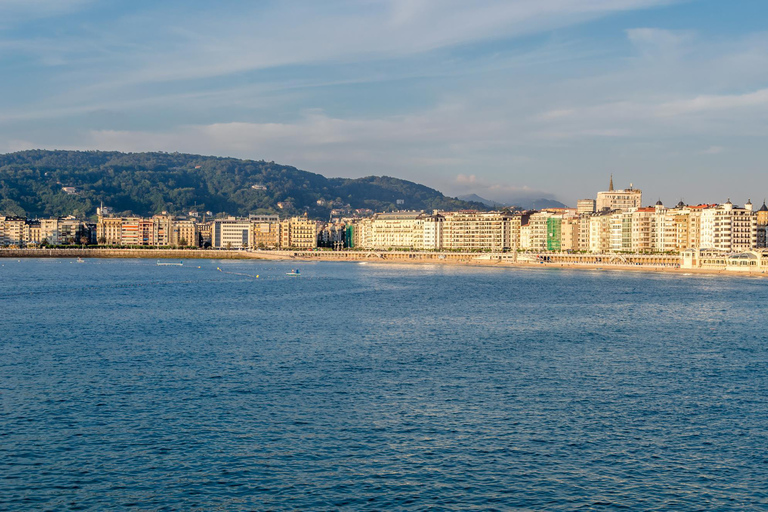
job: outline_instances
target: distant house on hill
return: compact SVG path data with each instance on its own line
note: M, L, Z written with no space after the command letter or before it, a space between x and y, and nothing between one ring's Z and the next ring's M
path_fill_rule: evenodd
M63 191L67 194L77 194L77 192L76 187L72 187L66 186L64 187L62 187L62 192Z

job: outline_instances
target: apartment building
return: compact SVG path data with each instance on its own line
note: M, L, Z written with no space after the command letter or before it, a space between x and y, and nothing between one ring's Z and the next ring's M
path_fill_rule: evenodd
M250 247L251 233L251 224L249 220L239 219L231 217L226 219L218 219L212 222L212 247L219 249L238 249Z
M447 212L443 214L445 218L443 230L443 248L450 250L491 251L504 251L513 249L515 242L512 237L513 226L517 221L514 214L507 212L489 212L461 211L459 212Z
M311 220L306 217L294 217L280 222L280 245L282 248L305 249L312 249L317 247L318 227L317 221Z

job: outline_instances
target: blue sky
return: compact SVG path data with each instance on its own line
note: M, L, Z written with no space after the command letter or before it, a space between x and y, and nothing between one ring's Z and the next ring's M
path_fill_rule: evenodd
M0 153L35 148L176 151L271 160L331 176L390 175L421 182L453 195L472 192L501 201L527 196L550 195L570 204L605 187L612 172L617 186L633 184L645 191L645 202L687 202L761 201L768 191L768 3L763 0L416 0L232 1L0 0Z

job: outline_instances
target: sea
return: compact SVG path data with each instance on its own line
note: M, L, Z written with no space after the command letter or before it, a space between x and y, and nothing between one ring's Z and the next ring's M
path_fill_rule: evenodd
M223 510L768 510L768 280L761 278L631 272L426 265L190 260L179 266L158 266L153 259L0 259L0 510Z

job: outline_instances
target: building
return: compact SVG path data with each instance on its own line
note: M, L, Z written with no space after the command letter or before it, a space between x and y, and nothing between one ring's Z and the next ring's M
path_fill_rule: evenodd
M768 247L768 208L764 200L763 204L756 214L757 220L757 227L758 233L757 246L760 248L764 248Z
M25 232L26 218L14 216L9 216L7 217L0 217L0 246L7 246L11 245L21 247L24 245L24 236Z
M618 210L611 213L609 223L609 251L615 253L632 251L632 212Z
M252 247L259 248L280 248L280 224L278 216L274 216L264 216L250 219L252 234L251 243Z
M413 248L421 245L423 238L423 213L411 211L380 213L374 215L371 221L370 241L367 248L384 250L406 248Z
M610 252L610 240L612 211L604 211L595 214L589 217L589 228L590 232L589 241L589 252L600 254Z
M641 190L633 188L631 183L629 189L614 190L612 176L611 178L608 191L598 192L596 202L595 208L597 212L605 210L628 210L640 208L642 204L642 194Z
M122 223L123 219L110 217L99 217L97 223L97 241L99 244L116 245L120 245L122 242Z
M554 215L547 211L541 211L530 215L528 223L528 233L529 239L528 244L528 248L535 251L546 251L547 249L549 236L548 235L548 220Z
M595 212L596 206L596 199L581 199L577 201L577 214L590 214Z
M436 214L423 216L423 232L421 250L438 250L442 249L444 242L444 226L445 218L443 215L435 213Z
M487 251L499 252L513 249L515 244L513 237L513 226L516 222L515 215L508 212L490 212L460 211L462 212L444 212L443 237L443 248L448 250Z
M345 247L346 225L340 221L328 222L319 230L318 237L318 246L323 247L327 247L337 249L341 249Z
M284 220L280 224L280 247L284 249L313 249L317 247L318 235L318 226L317 222L306 217L294 217Z
M238 249L250 247L251 231L251 224L249 220L231 217L227 219L221 219L213 221L211 230L212 234L212 247L219 249Z
M703 209L701 215L701 239L699 248L723 252L734 252L747 251L757 247L758 241L757 212L752 211L750 204L743 208L735 207L729 200L724 203L715 207Z
M578 215L567 215L562 218L561 225L561 231L560 250L566 252L573 252L579 250L579 236L580 220Z
M200 247L200 236L197 227L197 223L192 220L182 219L172 221L171 245L185 247L189 246L194 247Z

